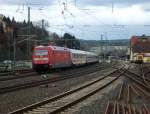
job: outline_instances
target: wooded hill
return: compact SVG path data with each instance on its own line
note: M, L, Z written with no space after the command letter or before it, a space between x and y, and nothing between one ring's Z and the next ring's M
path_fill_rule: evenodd
M29 33L29 23L25 22L27 21L20 22L16 22L14 18L10 19L9 17L4 17L3 20L6 24L6 29L11 28L13 28L13 33L9 31L5 31L1 23L0 26L0 61L7 60L12 60L13 58L13 41L14 37L16 41L16 53L17 51L16 58L18 60L22 60L31 59L31 54L29 58L28 59L27 52L27 39L29 36L31 45L30 51L32 54L33 48L34 46L42 44L43 45L48 45L48 44L60 46L64 46L69 48L80 49L80 42L72 35L68 33L65 33L62 37L60 36L56 33L50 33L44 28L42 28L33 24L34 23L30 22L30 35L28 35Z
M19 59L26 59L27 41L28 35L30 39L31 38L31 51L34 45L35 41L39 40L38 41L46 39L49 35L48 31L37 26L34 26L31 21L30 24L30 37L28 34L28 29L29 27L27 22L26 21L20 22L16 22L14 18L10 19L9 17L5 17L4 15L3 20L3 21L6 25L6 29L5 27L4 29L1 22L0 29L0 60L5 60L7 59L12 60L13 46L13 40L15 37L16 43L16 53L17 51L16 58ZM9 31L10 28L14 29L13 30L13 32Z

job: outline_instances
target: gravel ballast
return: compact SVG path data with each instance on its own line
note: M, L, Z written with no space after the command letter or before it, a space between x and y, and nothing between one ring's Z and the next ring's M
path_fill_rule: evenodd
M116 81L114 82L113 83L111 86L109 86L102 90L90 97L83 101L84 102L79 103L76 105L72 107L67 110L64 110L66 111L59 113L62 114L104 114L104 113L107 103L108 100L114 99L114 94L117 94L118 88L118 87L122 82L123 79L121 78Z
M107 74L112 71L112 68L107 68L107 69L100 71L96 73L94 73L84 76L68 79L45 85L43 85L36 87L22 90L5 94L0 95L0 112L3 114L4 114L11 111L18 109L25 106L30 105L37 102L61 93L71 89L73 87L77 85L82 84L82 83L98 77Z

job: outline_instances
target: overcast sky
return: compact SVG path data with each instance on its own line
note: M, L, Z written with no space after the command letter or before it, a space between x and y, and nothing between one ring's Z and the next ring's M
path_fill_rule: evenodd
M31 8L31 21L32 21L36 22L41 20L42 19L47 20L49 24L50 25L46 27L48 31L55 32L56 32L61 35L65 32L68 32L82 39L100 39L100 34L104 34L109 39L128 39L133 35L140 35L145 34L150 35L150 1L148 0L0 0L0 13L5 15L8 16L12 17L14 16L16 20L20 21L27 20L27 7L30 6Z

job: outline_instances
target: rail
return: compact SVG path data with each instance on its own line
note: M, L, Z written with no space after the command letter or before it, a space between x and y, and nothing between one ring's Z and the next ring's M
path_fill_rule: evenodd
M43 112L43 114L46 110L46 113L53 114L55 114L64 110L80 102L94 94L101 90L105 88L109 85L111 84L121 76L121 75L125 72L119 69L116 70L107 75L93 81L79 87L73 90L71 90L69 91L56 96L45 100L23 108L9 113L10 114L21 114L25 112L28 113L36 113L36 111ZM100 82L105 79L108 80L100 86L98 83L100 83ZM53 105L54 101L55 103L56 104L61 104L61 106L59 105L58 106L54 108ZM95 84L97 84L96 89L93 89L92 86L96 87L95 86ZM112 75L115 75L115 77L111 77L111 79L108 77ZM73 94L73 96L75 95L76 97L71 97ZM63 100L67 99L67 101L66 102ZM78 97L77 97L76 95L78 95ZM86 91L88 92L85 92ZM70 98L72 99L69 99ZM47 108L48 107L50 108Z

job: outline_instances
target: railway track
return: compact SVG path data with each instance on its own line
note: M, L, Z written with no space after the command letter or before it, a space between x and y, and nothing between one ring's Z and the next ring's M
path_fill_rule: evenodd
M107 75L90 82L87 83L77 88L66 92L48 99L45 100L29 106L23 108L9 113L10 114L42 114L40 113L47 114L55 114L64 110L80 102L96 93L101 90L105 88L111 84L119 78L124 72L124 70L120 69L114 70L114 71Z
M146 75L150 73L150 68L149 64L141 64L141 71Z
M150 82L150 79L146 78L142 72L141 75L140 75L128 70L125 71L129 74L130 74L135 77L144 82L144 80L148 82Z
M148 102L147 104L144 103L145 99L148 101L150 101L149 99L150 97L150 92L149 94L150 89L145 83L143 80L143 70L141 69L141 75L138 75L126 69L124 73L124 76L131 80L125 81L120 86L117 96L116 95L114 101L110 100L112 101L108 100L108 101L105 112L104 114L150 114L149 106ZM141 104L136 104L135 106L135 102L137 103L140 98ZM141 100L142 99L144 99L144 101ZM142 68L144 67L140 67Z
M16 79L25 78L37 75L37 73L33 71L25 73L20 72L22 73L17 73L13 74L13 73L8 76L0 76L0 81L6 81Z
M75 68L71 68L69 69L67 68L63 69L63 71L60 69L59 70L55 69L51 70L52 71L47 71L39 73L36 72L31 69L21 70L16 70L16 72L11 72L11 71L3 73L0 73L0 81L5 81L17 79L31 77L41 74L41 75L44 74L55 73L59 73L63 72L63 75L64 73L64 72L68 72L70 70L77 70L81 68L81 69L85 67L85 68L89 66L88 64L87 66L83 66ZM115 64L114 65L113 63L112 68L117 69L118 66ZM94 65L98 65L100 64L96 64Z
M4 75L0 76L0 81L6 81L10 80L19 79L23 78L32 77L36 76L36 78L38 74L39 76L43 74L55 73L59 73L63 72L63 75L65 71L66 72L68 73L68 70L71 70L71 71L74 70L79 70L77 69L81 70L79 69L82 68L81 69L85 67L85 68L88 66L83 66L83 67L74 68L70 69L67 70L67 69L62 70L64 71L60 70L54 70L50 71L42 72L40 74L36 72L32 71L34 70L25 71L21 72L23 71L19 71L15 73L11 72L6 75ZM112 68L117 69L118 65L117 67L115 63L113 66L112 64ZM97 64L96 65L97 67Z
M104 114L150 114L149 105L142 102L140 102L142 103L137 105L141 105L140 107L142 108L136 108L138 107L134 104L135 100L134 102L135 97L137 97L141 99L145 99L149 100L150 96L150 94L147 92L141 87L137 84L133 83L134 84L129 84L125 85L127 86L126 88L121 85L119 93L117 99L113 101L108 100L108 101L105 112ZM133 97L134 95L134 99Z
M142 76L134 75L136 74L132 75L134 74L130 72L127 73L126 71L125 76L127 77L139 85L143 87L149 91L150 91L150 87L146 85L144 80L143 80Z
M28 71L25 72L19 71L15 73L10 72L12 73L8 75L6 75L0 76L0 81L5 81L17 79L25 78L32 77L37 76L35 77L40 76L43 74L55 73L59 73L63 72L61 70L58 71L54 70L50 71L46 71L42 73L38 73L32 70L30 71L26 72ZM67 71L67 69L65 69L63 70L64 73L64 70ZM73 69L71 70L76 70L74 69ZM78 69L77 67L76 69Z
M127 78L128 77L130 77L130 79L134 80L132 81L136 80L140 82L138 83L141 83L146 86L150 86L150 79L146 78L143 76L141 76L129 71L126 71Z
M11 72L9 73L11 74L7 75L0 76L0 81L5 81L17 79L31 77L39 75L39 76L43 74L56 73L60 73L63 71L59 70L58 71L54 69L54 70L42 72L40 73L34 72L33 70L25 71L19 71L15 73ZM83 67L79 67L80 68L72 69L70 70L74 70L82 68ZM63 72L68 70L66 69L64 69Z
M10 71L0 72L0 77L6 77L10 75L14 75L20 73L24 74L22 73L29 73L34 71L31 69L23 69L21 70Z
M37 81L29 82L21 84L14 85L10 86L5 86L7 87L0 88L0 94L3 94L8 92L17 91L17 90L29 88L41 85L48 84L54 82L63 80L77 77L78 75L78 77L81 76L85 76L87 74L93 73L103 69L105 69L101 66L97 65L98 66L91 69L88 69L78 72L75 74L74 73L65 75L63 76L59 76L51 78L49 78Z

